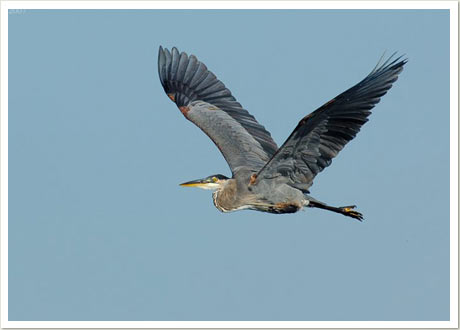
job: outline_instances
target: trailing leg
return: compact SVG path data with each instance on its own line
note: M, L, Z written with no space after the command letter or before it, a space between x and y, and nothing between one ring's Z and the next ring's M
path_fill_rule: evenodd
M354 210L356 207L355 205L338 207L333 207L321 202L314 199L310 196L306 196L309 201L308 207L311 207L323 209L342 214L346 216L348 216L358 220L361 221L363 220L363 215L360 213Z

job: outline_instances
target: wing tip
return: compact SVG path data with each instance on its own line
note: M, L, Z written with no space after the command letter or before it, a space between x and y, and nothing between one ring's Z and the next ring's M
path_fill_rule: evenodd
M166 94L174 94L174 98L170 97L178 106L182 106L193 100L200 99L206 101L209 99L223 97L219 93L225 86L207 67L203 62L199 61L195 55L191 54L190 56L185 52L180 52L178 48L174 46L170 49L159 45L158 67L160 80ZM224 96L228 99L234 99L230 92ZM216 90L209 91L213 86Z
M382 72L388 70L394 70L404 66L408 61L409 60L405 53L401 55L397 56L398 52L396 51L391 54L384 62L383 59L385 56L386 50L382 55L377 64L374 68L369 75L371 75L378 72Z

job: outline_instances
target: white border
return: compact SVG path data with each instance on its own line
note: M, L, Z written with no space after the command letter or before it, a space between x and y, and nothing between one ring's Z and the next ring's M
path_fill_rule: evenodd
M458 235L458 150L458 73L458 6L456 1L453 7L450 11L450 296L450 313L451 321L458 327Z
M67 1L63 2L47 1L2 1L0 14L1 22L1 115L0 119L1 157L1 188L0 192L1 204L1 225L0 229L1 241L1 328L8 328L339 328L458 328L458 161L458 3L454 1L325 1L221 1L217 2L201 1L157 1L153 2L137 1ZM450 230L450 293L450 321L11 321L7 319L8 309L8 113L8 9L450 9L450 133L450 215L451 219Z
M0 82L1 94L0 131L0 157L1 162L0 169L0 214L1 218L0 227L0 242L1 266L0 283L1 295L0 308L1 314L0 325L3 329L6 325L3 321L6 321L8 313L8 16L8 10L4 7L2 2L0 12L1 51L0 62L1 77Z
M457 10L457 1L192 1L188 1L2 1L2 8L11 9L444 9Z

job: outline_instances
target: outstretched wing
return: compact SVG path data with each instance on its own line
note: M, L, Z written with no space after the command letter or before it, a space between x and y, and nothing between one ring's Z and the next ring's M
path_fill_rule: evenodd
M161 83L170 100L174 101L186 118L193 122L209 136L223 154L233 173L237 167L244 166L253 170L258 171L278 149L269 132L250 114L236 100L222 82L201 62L193 55L188 56L185 52L179 53L175 47L170 51L159 46L158 68Z
M289 137L272 158L251 181L255 184L264 179L275 179L306 191L312 184L314 177L326 167L330 165L332 160L346 144L356 136L362 125L366 123L373 107L379 102L381 97L389 90L400 74L407 60L399 58L392 60L393 55L382 64L379 63L369 75L359 83L336 97L302 119Z

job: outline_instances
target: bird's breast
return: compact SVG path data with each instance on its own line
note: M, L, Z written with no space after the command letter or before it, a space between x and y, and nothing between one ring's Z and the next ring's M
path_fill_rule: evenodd
M216 208L223 212L230 212L250 208L251 204L251 195L247 189L241 192L241 185L237 185L236 179L231 179L220 189L216 190L213 194L213 202Z

